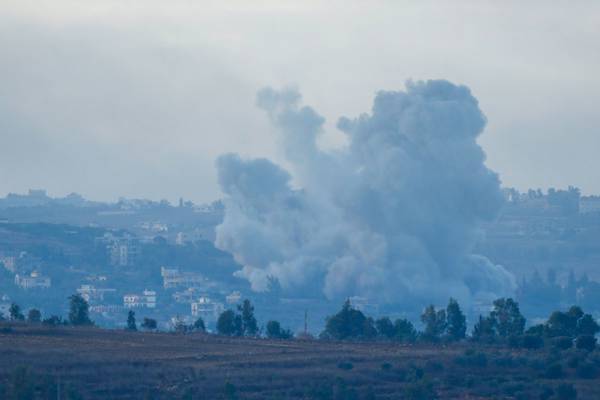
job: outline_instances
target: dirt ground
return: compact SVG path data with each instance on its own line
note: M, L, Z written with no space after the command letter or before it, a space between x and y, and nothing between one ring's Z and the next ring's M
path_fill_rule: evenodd
M373 399L450 398L491 399L537 398L545 390L554 389L561 383L572 383L577 389L579 399L600 398L599 379L580 379L565 365L565 376L560 380L543 378L543 371L552 355L543 350L519 352L501 348L483 348L473 349L473 345L407 345L383 342L349 343L302 340L279 341L262 339L230 338L199 333L189 334L129 332L92 328L50 327L2 323L0 327L0 381L6 390L11 386L11 375L20 366L26 367L37 382L57 382L75 389L85 399L211 399L228 398L251 399ZM567 353L557 356L566 360ZM38 397L42 395L43 390L38 388Z

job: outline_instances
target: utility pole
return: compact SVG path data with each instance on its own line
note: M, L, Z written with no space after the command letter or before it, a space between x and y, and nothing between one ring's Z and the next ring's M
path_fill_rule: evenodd
M306 336L307 332L307 311L305 308L304 323L304 333Z

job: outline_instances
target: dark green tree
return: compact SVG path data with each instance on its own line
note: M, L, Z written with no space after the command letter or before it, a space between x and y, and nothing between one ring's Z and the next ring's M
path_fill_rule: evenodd
M12 303L9 309L9 313L11 321L12 320L17 320L21 321L25 319L24 315L23 314L19 305L15 303Z
M446 318L447 324L446 329L447 333L447 337L451 340L457 341L465 338L466 330L466 318L461 309L460 306L456 300L451 298L448 305L446 309Z
M520 311L518 303L511 298L501 298L494 301L493 304L494 308L490 314L497 335L504 338L511 336L515 336L522 335L525 327L526 320Z
M325 330L322 334L323 337L341 340L359 338L370 338L376 335L376 331L373 325L372 319L366 317L361 311L354 309L351 305L349 300L347 300L340 311L336 314L327 318Z
M393 323L389 317L383 317L375 320L375 325L378 335L379 336L384 338L391 339L396 335L396 331Z
M193 327L194 330L203 332L206 330L204 320L200 317L194 322Z
M424 330L422 334L423 339L428 340L435 341L439 339L444 333L446 329L447 325L446 312L444 309L436 310L433 305L429 305L424 311L421 316L421 320L424 326Z
M127 325L126 329L130 331L137 331L137 326L136 322L135 313L133 310L129 310L128 313L127 321Z
M596 347L596 345L597 341L595 337L591 335L581 335L576 338L575 343L577 348L582 350L593 351Z
M397 319L394 323L394 330L395 332L394 339L406 343L410 343L415 341L417 337L417 332L412 322L406 319Z
M238 305L238 310L241 314L243 334L247 336L256 336L258 333L258 324L256 319L254 315L254 308L248 299L245 299L240 307Z
M495 337L496 333L494 321L491 317L484 317L480 315L477 323L474 325L472 335L473 339L478 341L481 340L485 340L490 341Z
M576 335L590 335L592 336L600 332L600 327L594 318L589 314L585 314L580 318L579 318L576 324Z
M41 313L39 310L35 309L30 309L28 313L27 321L34 323L38 323L41 322Z
M292 332L288 329L283 329L278 321L271 320L267 322L266 329L266 334L268 338L275 339L287 339L293 337Z
M70 308L68 318L71 325L78 326L82 326L93 325L93 323L89 317L89 305L85 299L79 294L75 294L69 297L70 303Z
M233 310L227 310L221 313L217 321L217 332L222 335L231 336L242 336L243 334L242 321L241 316L237 315Z
M149 318L144 318L143 323L142 321L141 327L145 330L153 330L157 329L157 322L155 319Z

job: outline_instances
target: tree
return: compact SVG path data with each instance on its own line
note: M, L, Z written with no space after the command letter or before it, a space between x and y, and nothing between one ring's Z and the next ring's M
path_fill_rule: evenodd
M278 321L271 320L267 323L266 328L266 333L268 338L273 339L288 339L294 336L289 329L283 329Z
M390 339L394 337L396 333L395 329L394 324L389 317L383 317L375 321L375 325L378 335L378 336Z
M194 323L193 325L193 329L197 331L201 331L203 332L206 330L204 321L203 320L200 316Z
M591 335L582 335L577 337L575 342L578 349L586 350L589 351L593 351L596 347L596 345L597 341L595 337Z
M243 336L242 320L241 316L237 315L233 310L227 310L221 313L217 321L217 332L222 335L233 336Z
M141 327L146 330L153 330L157 329L157 321L154 319L148 318L144 318L143 323L142 321Z
M492 318L494 327L498 336L502 337L517 336L523 334L526 321L520 311L518 303L511 298L501 298L493 301L494 308L489 317Z
M427 340L438 340L445 331L447 326L446 311L443 309L437 311L433 305L429 305L424 311L421 316L421 320L424 325L423 338Z
M448 337L451 340L460 340L465 338L466 328L466 318L461 309L457 301L451 298L447 307L446 312L446 318L447 324L446 328Z
M30 309L28 313L28 318L27 316L28 321L33 323L37 323L41 322L41 313L39 310L35 309Z
M395 340L407 343L414 342L417 336L417 332L413 324L409 320L405 319L398 319L394 322Z
M474 325L473 329L472 336L474 340L493 340L496 334L495 328L494 321L491 317L484 317L480 315L478 322Z
M578 335L594 335L600 331L600 328L594 319L590 314L585 314L579 306L573 306L566 312L556 311L551 314L545 325L545 332L549 337L564 336L574 337Z
M85 299L79 294L75 294L69 297L70 303L70 309L68 317L69 321L72 325L79 326L93 325L93 323L89 317L89 305Z
M253 336L257 335L258 331L258 326L257 321L254 315L254 308L248 299L245 299L240 307L239 305L237 310L241 313L242 325L242 330L244 335L249 336Z
M137 331L137 326L135 317L135 313L133 310L129 310L127 320L127 325L126 329L132 331Z
M346 300L341 310L336 314L327 318L325 330L322 334L322 336L340 340L358 338L370 338L376 335L377 332L373 325L373 320L365 316L361 311L354 309L351 305L349 300Z
M577 321L576 328L576 333L579 335L589 335L593 336L599 332L600 332L600 327L593 317L589 314L585 314Z
M15 303L12 303L9 309L9 313L11 321L12 320L19 320L21 321L25 319L24 315L22 314L21 309L19 305Z

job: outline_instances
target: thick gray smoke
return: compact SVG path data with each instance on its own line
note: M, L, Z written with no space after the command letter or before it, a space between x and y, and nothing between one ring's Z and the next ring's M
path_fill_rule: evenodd
M300 106L301 95L296 91L264 89L258 93L258 105L265 110L280 133L284 154L291 166L291 173L266 159L245 160L234 154L222 155L217 162L220 186L226 195L226 211L223 223L217 227L216 246L231 253L244 268L237 274L248 279L256 291L266 290L270 277L277 278L283 290L292 294L323 293L329 298L358 295L393 303L407 299L446 300L450 295L463 301L509 294L514 288L514 276L484 257L472 254L482 223L495 217L503 202L498 176L484 165L485 155L476 140L487 122L469 88L440 80L409 83L405 92L382 91L377 94L370 114L363 114L354 119L341 118L337 126L348 136L348 145L340 150L326 152L318 148L317 140L325 120L311 108Z

